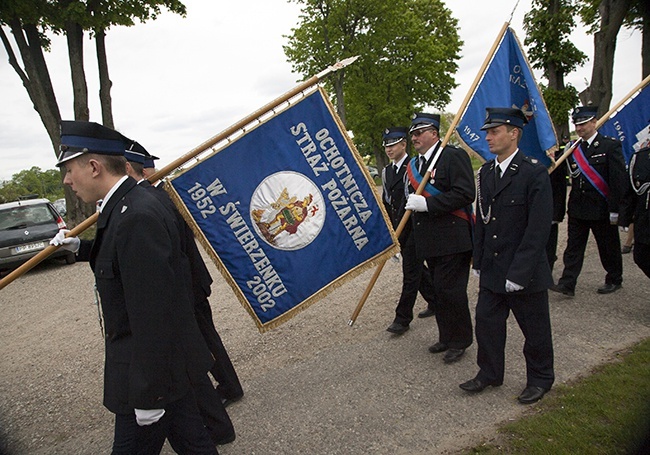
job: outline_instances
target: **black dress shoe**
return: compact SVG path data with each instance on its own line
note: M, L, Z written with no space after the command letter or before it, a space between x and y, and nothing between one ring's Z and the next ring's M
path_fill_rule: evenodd
M464 355L465 351L465 349L453 349L453 348L447 350L443 358L443 361L448 364L453 363L459 360Z
M603 286L598 288L597 291L600 294L607 294L612 293L616 291L622 287L621 284L616 284L608 283L610 284L606 284Z
M557 284L558 285L553 284L549 289L555 292L556 292L572 297L575 295L575 291L563 285Z
M449 349L447 345L443 343L439 342L437 342L428 348L429 352L434 353L440 353L448 350Z
M468 392L475 393L482 392L486 387L491 386L496 387L501 384L496 384L485 382L477 378L472 379L459 385L460 388Z
M409 330L409 326L407 325L403 325L396 322L393 322L386 330L389 332L397 334L402 334Z
M435 315L435 312L432 310L428 308L422 311L418 314L418 318L427 318Z
M536 402L540 400L545 394L548 390L541 387L533 386L527 386L518 397L518 401L522 404L531 404Z

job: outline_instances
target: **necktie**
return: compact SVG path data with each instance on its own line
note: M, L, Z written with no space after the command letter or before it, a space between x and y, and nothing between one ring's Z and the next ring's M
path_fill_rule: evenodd
M498 164L496 167L496 174L495 172L496 178L496 183L498 184L500 180L502 172L501 168Z
M424 156L420 156L420 166L419 171L421 175L424 175L426 172L426 160Z

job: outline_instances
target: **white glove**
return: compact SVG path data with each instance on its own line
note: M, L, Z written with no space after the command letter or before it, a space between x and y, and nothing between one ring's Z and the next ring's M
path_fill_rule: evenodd
M524 287L513 282L509 280L506 280L505 287L506 292L509 292L507 293L518 291L524 289Z
M66 237L66 234L71 231L66 229L61 229L51 240L49 243L54 246L61 246L61 248L75 253L79 250L80 246L80 239L77 237Z
M472 269L472 273L474 277L480 278L480 270L476 269Z
M135 409L136 421L139 426L143 426L150 425L159 421L165 413L165 409L155 409L149 410Z
M617 213L610 212L609 214L609 218L610 224L615 225L619 222L618 221L619 214Z
M428 210L426 199L423 195L409 194L405 207L406 210L410 210L418 212L427 212Z

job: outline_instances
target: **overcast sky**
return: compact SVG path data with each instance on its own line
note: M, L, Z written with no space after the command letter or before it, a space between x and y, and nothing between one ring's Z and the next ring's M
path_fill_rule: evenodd
M292 72L282 50L287 36L298 23L299 11L297 4L281 0L249 0L245 3L184 0L187 10L187 18L164 12L157 20L127 28L120 27L109 30L107 40L110 76L113 82L112 95L116 129L139 142L151 153L160 157L160 167L188 152L226 128L294 87L301 78ZM0 46L0 180L10 179L14 173L37 166L44 170L54 168L55 158L48 136L17 75L8 63L5 48ZM460 37L464 41L456 79L459 87L452 92L452 101L446 110L455 113L458 109L503 24L509 19L517 0L467 1L448 0L447 6L459 21ZM623 29L619 34L615 60L613 106L641 81L641 32ZM46 56L63 119L73 119L71 86L65 41L58 38L53 41L52 52ZM97 97L98 89L94 43L87 38L85 45L91 121L102 123ZM531 0L520 0L510 23L520 41L524 41L523 16L530 6ZM591 61L566 79L579 90L584 89L591 76ZM593 37L579 30L571 35L577 47L591 57L593 53Z

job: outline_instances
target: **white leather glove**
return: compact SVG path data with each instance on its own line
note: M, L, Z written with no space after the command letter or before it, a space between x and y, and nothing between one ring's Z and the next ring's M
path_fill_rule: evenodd
M609 215L610 224L615 225L619 222L618 221L619 214L617 213L610 212Z
M405 207L406 210L410 210L418 212L427 212L428 208L426 203L426 199L423 195L409 194Z
M139 426L143 426L150 425L159 421L165 413L165 409L157 409L147 410L135 409L136 421Z
M509 280L506 280L505 287L506 292L509 292L507 293L518 291L524 289L524 287L513 282Z
M76 253L80 247L80 239L77 237L66 237L66 234L71 231L66 229L62 229L49 241L50 245L59 246L63 249Z
M472 269L472 273L474 277L480 278L480 270L476 269Z

